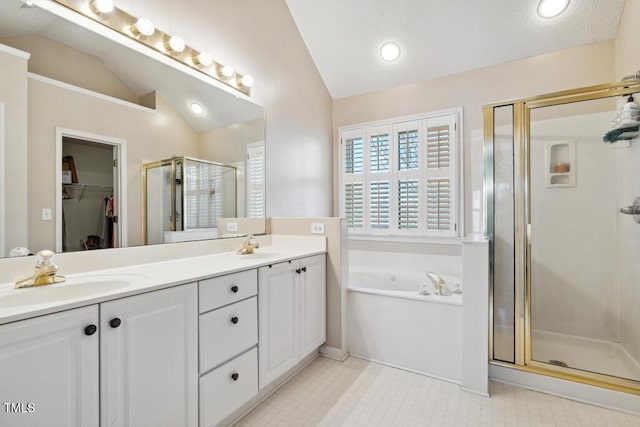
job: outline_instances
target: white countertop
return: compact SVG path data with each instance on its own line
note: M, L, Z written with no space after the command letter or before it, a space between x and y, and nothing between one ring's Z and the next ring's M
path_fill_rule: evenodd
M66 276L68 281L58 284L20 289L14 289L14 283L0 283L0 324L93 304L200 280L206 278L223 275L303 257L326 253L326 240L311 237L306 245L304 240L297 239L293 244L283 241L273 245L259 248L252 255L239 255L234 252L229 252L135 265L124 267L99 270ZM96 292L86 290L93 285ZM23 300L28 302L24 304L18 303ZM81 287L81 292L74 292ZM64 271L58 272L64 276ZM17 293L31 293L23 295Z

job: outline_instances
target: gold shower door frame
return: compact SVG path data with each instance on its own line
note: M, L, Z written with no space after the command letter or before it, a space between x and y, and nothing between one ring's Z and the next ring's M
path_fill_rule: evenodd
M514 308L515 364L493 359L494 349L494 330L493 251L491 252L490 269L490 326L489 360L491 364L513 368L563 379L634 394L640 395L640 382L622 378L553 365L532 360L531 355L532 344L531 329L531 226L530 151L530 118L532 109L619 96L640 92L640 80L631 80L618 83L593 86L558 92L522 99L484 105L483 110L485 175L484 182L484 205L485 233L492 243L494 239L494 131L494 108L511 106L513 110L514 168L514 261L515 269L514 284L515 304Z

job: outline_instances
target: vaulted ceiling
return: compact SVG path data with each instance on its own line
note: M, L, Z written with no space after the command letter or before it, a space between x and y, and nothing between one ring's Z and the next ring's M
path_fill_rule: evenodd
M314 61L331 95L335 99L453 74L572 47L615 38L625 0L571 0L565 12L556 18L543 19L536 13L539 0L285 0ZM401 47L401 57L395 62L384 62L378 53L381 45L388 41L394 41Z

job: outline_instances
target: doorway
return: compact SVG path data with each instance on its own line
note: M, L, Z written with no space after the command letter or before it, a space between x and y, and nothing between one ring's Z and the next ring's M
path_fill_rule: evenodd
M57 129L56 166L57 171L56 234L56 252L69 252L122 247L126 246L126 200L121 183L125 182L126 168L119 166L124 164L126 141L103 136L65 129Z

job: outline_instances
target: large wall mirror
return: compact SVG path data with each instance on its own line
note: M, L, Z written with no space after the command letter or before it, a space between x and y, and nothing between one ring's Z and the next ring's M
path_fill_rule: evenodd
M264 233L265 194L264 189L265 111L242 94L223 89L182 64L169 65L145 47L133 49L118 42L118 36L106 37L46 10L55 8L29 7L21 0L3 0L0 4L0 120L0 192L0 256L9 256L13 248L26 247L33 253L46 248L54 248L58 251L75 251L226 237L243 233L233 218L250 218L251 232ZM78 15L79 22L87 19Z

